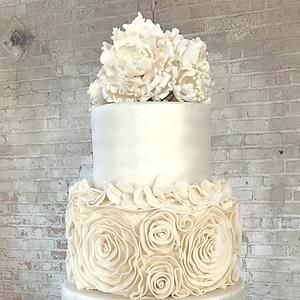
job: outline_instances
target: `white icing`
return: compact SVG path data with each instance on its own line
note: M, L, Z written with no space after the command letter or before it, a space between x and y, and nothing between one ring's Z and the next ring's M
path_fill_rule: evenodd
M208 105L195 103L164 103L149 102L145 103L131 103L107 104L92 110L93 168L93 174L95 186L99 187L105 179L110 182L125 182L138 185L152 185L155 177L160 174L176 182L182 181L199 182L210 178L210 150L209 109Z
M134 186L128 183L120 183L102 182L102 188L96 188L85 179L77 183L70 188L69 201L69 206L87 206L92 208L96 208L102 206L113 206L127 210L149 210L163 208L169 208L178 212L190 213L196 210L200 210L210 206L219 205L224 209L230 210L235 203L235 201L232 197L231 187L224 181L218 181L212 182L205 180L200 184L190 184L183 181L174 183L161 177L157 177L152 185Z
M177 222L178 224L177 216L175 213L168 211L156 211L148 215L146 219L143 219L139 227L140 238L142 249L150 256L156 253L160 253L165 254L170 253L174 250L178 250L180 243L180 238L177 232Z
M143 264L139 271L141 279L137 287L137 291L132 294L132 297L138 299L155 298L160 299L164 299L171 296L174 298L180 298L185 297L189 295L189 291L184 285L184 271L181 266L179 260L172 256L152 255L143 260Z
M170 296L179 298L191 295L201 295L219 288L223 289L237 281L239 276L240 227L238 202L232 198L228 185L223 182L213 183L206 181L199 185L182 182L174 183L159 178L152 186L135 187L126 183L103 183L103 188L99 190L89 185L86 180L71 187L66 217L68 242L67 265L68 279L80 289L94 289L136 299L153 298L163 299ZM190 197L197 189L197 205L193 204Z
M235 230L227 217L222 210L216 207L203 211L204 213L186 217L190 218L189 222L194 225L188 229L190 230L182 229L187 233L183 236L181 244L182 260L186 274L187 285L192 295L200 295L219 288L226 288L227 284L232 281L230 270L234 253Z
M70 280L75 282L78 289L95 289L116 294L126 295L132 290L137 278L138 273L137 264L139 257L139 247L136 235L132 229L130 222L126 219L124 214L120 211L108 209L103 209L98 211L92 209L88 210L88 205L86 211L78 211L78 215L74 224L74 229L70 231L69 241L68 262L70 265L67 269Z

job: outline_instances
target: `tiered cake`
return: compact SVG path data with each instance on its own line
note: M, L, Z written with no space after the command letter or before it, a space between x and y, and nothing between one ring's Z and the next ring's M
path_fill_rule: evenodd
M186 40L176 31L164 32L150 21L145 21L140 14L131 25L124 25L125 31L114 30L113 45L105 44L101 58L103 66L89 91L95 105L92 110L93 164L93 180L84 180L71 187L66 217L68 245L67 264L68 281L63 285L62 300L122 299L127 298L137 299L156 298L162 299L170 297L179 298L193 296L205 300L244 300L244 285L239 278L239 261L241 230L238 201L232 198L230 186L222 181L210 181L210 132L209 127L210 113L208 104L210 87L209 66L206 59L205 45L200 39ZM123 102L97 105L101 102ZM170 93L177 102L171 101Z

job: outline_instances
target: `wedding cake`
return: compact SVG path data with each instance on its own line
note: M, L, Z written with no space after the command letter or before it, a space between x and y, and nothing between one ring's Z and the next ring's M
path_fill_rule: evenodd
M209 107L211 84L210 73L205 43L199 38L187 40L175 29L163 32L161 27L139 14L131 24L122 25L124 30L114 28L111 45L104 42L100 60L102 64L97 80L89 86L89 94L93 102L91 117L93 152L93 179L80 181L70 188L66 219L68 246L66 264L68 278L63 287L62 300L180 298L222 300L245 300L243 281L239 279L241 228L238 201L232 197L231 187L225 182L210 179L210 111Z

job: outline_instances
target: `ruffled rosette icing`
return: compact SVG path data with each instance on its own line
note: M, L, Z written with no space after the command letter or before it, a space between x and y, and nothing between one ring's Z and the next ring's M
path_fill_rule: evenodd
M218 288L223 289L237 281L239 277L239 262L241 235L238 201L232 198L230 187L224 181L211 182L205 181L200 184L189 184L184 182L172 183L159 177L152 186L135 187L124 183L103 183L102 188L97 190L85 180L71 187L66 217L68 242L67 267L68 279L80 289L93 289L135 299L157 298L162 299L169 297L180 298L192 295L202 295Z
M128 183L116 182L118 183L103 182L99 185L102 187L95 188L85 179L71 187L70 192L69 205L84 205L90 207L109 206L113 206L127 210L149 210L157 208L170 208L173 210L181 212L190 212L196 209L203 208L214 205L221 205L224 209L233 205L232 191L230 186L224 181L219 181L211 182L206 180L199 184L192 184L182 181L174 183L165 177L157 177L152 186L146 185L136 187Z
M226 217L225 212L216 207L211 208L193 216L189 216L188 227L180 227L185 233L182 238L181 243L182 263L186 272L186 283L193 295L200 295L207 292L215 290L217 288L225 288L228 282L225 278L231 276L230 272L232 261L235 246L235 234L234 229L231 225L230 220Z
M108 208L99 210L91 210L88 214L84 214L74 223L74 227L69 238L68 264L73 267L67 269L69 278L73 279L79 289L97 289L106 292L123 295L129 293L136 282L138 273L139 245L137 238L126 216L120 211L112 211Z
M159 253L165 254L170 253L178 250L180 243L180 238L177 229L178 218L176 214L170 211L155 211L152 213L147 215L147 217L141 221L140 228L140 237L141 249L143 249L147 255L151 256L152 254Z
M164 299L168 297L179 298L185 297L189 295L189 291L184 286L184 271L181 266L179 261L175 257L171 256L166 256L155 255L147 257L143 262L143 266L139 270L140 275L140 279L139 283L137 287L137 291L132 294L133 298L140 299L151 298Z

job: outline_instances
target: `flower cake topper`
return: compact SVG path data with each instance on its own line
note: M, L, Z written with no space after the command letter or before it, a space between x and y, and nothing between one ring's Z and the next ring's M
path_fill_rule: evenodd
M207 58L206 44L198 37L190 40L186 39L180 34L178 29L174 29L170 31L163 32L159 24L155 24L149 19L145 20L139 12L138 15L131 24L123 24L123 30L115 28L112 35L112 44L104 42L100 59L102 67L98 73L97 78L89 87L88 93L94 105L98 105L107 102L144 102L149 100L156 101L166 100L167 96L173 93L177 101L202 102L208 103L210 101L211 87L210 67Z

